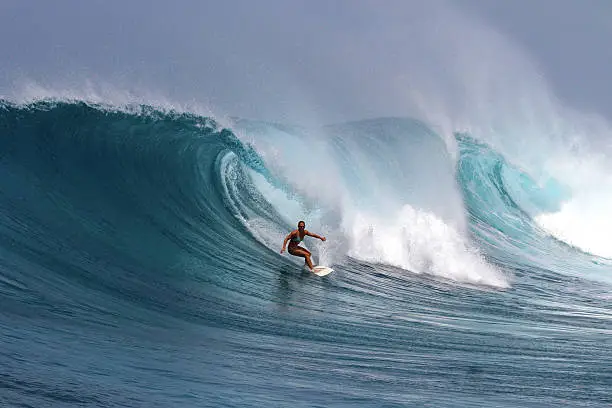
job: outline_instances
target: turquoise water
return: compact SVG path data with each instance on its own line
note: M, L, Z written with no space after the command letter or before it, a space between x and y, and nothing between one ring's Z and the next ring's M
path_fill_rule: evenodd
M0 406L204 407L273 406L473 407L609 406L612 402L612 308L610 304L609 261L584 253L547 235L531 219L541 212L554 211L571 192L557 179L541 186L490 147L466 135L456 135L458 158L447 153L447 145L423 124L409 119L387 118L308 129L237 119L230 130L221 127L215 120L188 113L164 112L146 106L118 109L77 102L47 101L23 106L4 102L0 108L0 379ZM318 261L332 265L336 271L324 279L312 275L295 259L279 253L282 238L302 217L312 231L328 236L326 244L306 241Z

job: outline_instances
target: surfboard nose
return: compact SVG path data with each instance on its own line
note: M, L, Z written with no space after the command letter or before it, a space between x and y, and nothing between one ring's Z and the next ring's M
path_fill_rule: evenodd
M335 270L331 268L326 266L318 265L320 266L315 266L313 269L313 273L319 276L325 276L333 272Z

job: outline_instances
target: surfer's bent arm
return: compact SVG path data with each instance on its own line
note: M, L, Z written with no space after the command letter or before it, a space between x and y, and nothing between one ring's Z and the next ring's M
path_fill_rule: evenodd
M305 231L305 234L312 237L319 239L323 241L326 241L326 238L317 234L309 232L310 231Z
M285 250L287 243L292 237L294 235L294 231L292 231L286 236L283 243L282 248L280 252L283 253Z

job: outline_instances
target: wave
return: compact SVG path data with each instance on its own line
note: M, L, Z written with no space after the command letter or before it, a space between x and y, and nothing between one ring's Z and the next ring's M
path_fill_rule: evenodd
M305 219L309 228L329 237L325 244L307 242L318 263L340 266L355 261L396 267L408 273L424 274L454 281L504 288L510 285L513 268L529 265L565 272L576 264L589 270L606 260L574 255L577 250L554 238L535 221L560 209L572 194L563 184L552 179L542 185L514 167L488 146L465 134L456 134L459 156L455 162L442 138L420 121L402 118L382 118L309 129L237 118L224 128L212 118L142 106L120 109L81 102L46 101L24 104L2 103L3 228L6 242L17 242L25 248L58 252L63 246L84 256L104 250L133 263L162 266L186 252L195 258L188 263L228 263L259 259L260 265L299 264L299 260L277 254L283 239L298 219ZM126 287L94 277L122 292ZM60 256L67 263L75 263L71 252Z
M313 390L324 384L347 387L336 375L351 370L347 381L357 387L349 396L376 405L380 400L371 396L371 377L408 378L410 382L476 374L479 381L461 382L443 390L425 388L419 398L430 400L435 395L445 407L467 391L481 395L482 380L492 394L517 396L515 402L535 395L555 405L566 374L573 377L572 399L607 399L606 378L585 377L570 368L588 363L596 373L608 367L607 348L598 346L609 331L609 287L579 277L601 280L611 265L554 238L534 220L539 215L559 210L572 194L561 182L538 183L491 147L465 134L456 134L457 156L449 155L447 144L422 122L399 118L382 118L311 129L237 119L223 127L213 118L143 106L116 108L75 101L42 101L28 104L1 103L0 112L0 284L6 352L0 356L10 370L0 380L10 390L7 401L44 400L51 403L108 401L108 385L90 373L92 357L122 393L145 402L152 383L166 384L170 378L182 390L185 366L168 372L167 355L180 356L204 392L224 390L223 404L242 403L248 393L255 406L269 400L270 390L259 384L281 384L275 391L291 394L296 388L274 376L283 370L309 373L302 381ZM302 270L301 260L279 254L282 239L298 219L305 219L309 228L328 237L327 243L309 245L317 261L333 265L337 271L321 280ZM20 339L34 339L53 363L67 366L60 385L45 366L22 367L21 360L29 358ZM328 365L319 376L311 376L313 366L320 365L320 353L329 353ZM515 378L510 386L495 379L518 372L529 374ZM251 381L236 392L235 372ZM533 377L545 384L548 394L532 389ZM495 374L490 381L469 370L487 370ZM396 381L384 382L387 395L395 395ZM374 356L365 365L346 362L363 360L364 355ZM486 363L472 361L484 349ZM138 378L137 388L121 388ZM584 334L595 340L585 348ZM176 401L175 395L164 394L161 399ZM389 356L395 367L389 372Z

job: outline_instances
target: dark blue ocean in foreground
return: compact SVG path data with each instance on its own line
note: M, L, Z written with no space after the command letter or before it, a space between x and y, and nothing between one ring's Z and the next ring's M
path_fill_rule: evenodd
M612 267L609 260L585 253L547 235L532 219L538 214L556 210L568 193L560 180L541 187L491 148L465 134L456 134L457 157L453 159L440 138L423 124L409 119L387 118L331 126L316 130L236 119L231 132L209 118L189 113L165 112L145 106L118 109L77 102L43 101L26 105L0 103L0 407L413 407L609 407L612 403ZM326 245L306 241L319 261L333 265L336 272L322 279L304 270L298 260L279 254L282 237L303 217L311 230L328 236ZM303 155L313 158L308 167L298 160Z

